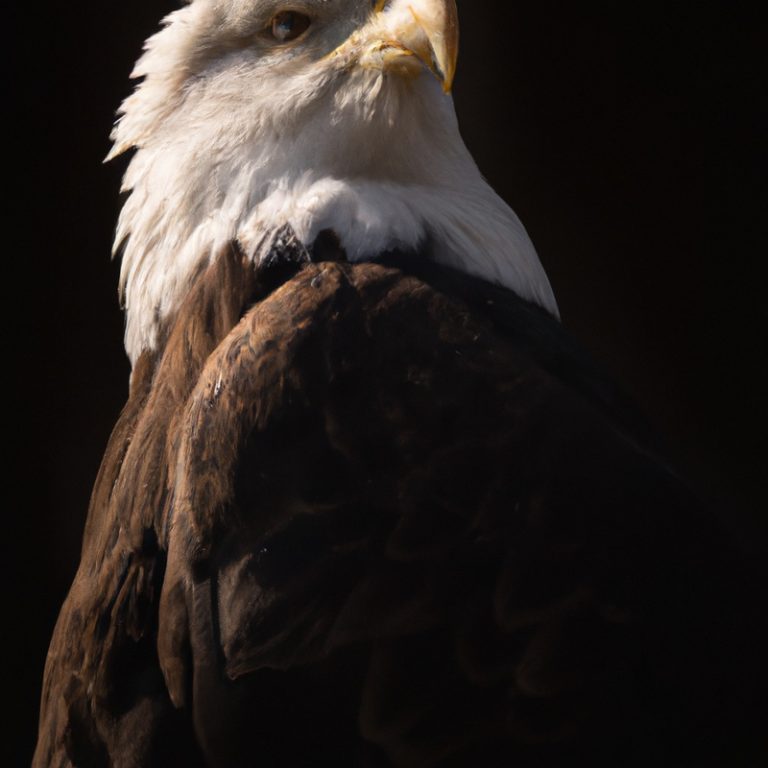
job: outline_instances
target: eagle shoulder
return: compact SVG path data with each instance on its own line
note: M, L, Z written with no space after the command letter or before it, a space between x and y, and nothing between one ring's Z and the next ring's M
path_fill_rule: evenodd
M123 424L115 431L94 496L81 568L59 621L46 676L38 766L54 754L77 765L83 755L150 764L169 745L190 764L244 766L257 754L269 764L299 766L348 759L349 765L496 765L502 759L553 766L580 754L595 764L615 765L629 753L641 760L671 760L694 747L704 758L722 745L724 696L736 687L721 657L732 633L734 608L722 580L734 561L715 521L653 451L635 411L598 373L552 318L506 291L468 281L456 289L456 274L435 266L413 275L391 254L380 264L309 263L274 290L232 250L202 272L188 302L168 329L164 352L136 379ZM719 722L701 745L701 723ZM84 653L67 652L76 633Z

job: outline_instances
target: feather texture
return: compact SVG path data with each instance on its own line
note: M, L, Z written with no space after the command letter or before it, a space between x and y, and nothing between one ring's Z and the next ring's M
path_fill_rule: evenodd
M49 654L36 765L145 765L556 766L582 759L593 765L718 765L735 737L750 745L747 723L734 724L749 689L733 648L738 642L739 565L712 518L649 448L636 416L584 361L551 316L509 293L476 281L461 299L442 292L453 278L449 269L431 266L434 286L388 266L327 263L306 265L273 292L236 249L230 249L199 275L188 301L168 326L160 355L143 355L134 373L131 398L113 436L94 493L80 570L59 621Z

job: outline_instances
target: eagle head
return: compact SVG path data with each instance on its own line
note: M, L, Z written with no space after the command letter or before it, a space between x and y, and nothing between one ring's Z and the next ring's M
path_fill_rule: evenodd
M430 253L435 259L512 288L554 310L554 298L532 245L520 221L483 179L460 136L450 92L458 55L458 20L455 0L197 0L166 17L162 30L149 39L132 75L142 82L121 107L110 158L136 148L122 185L130 194L120 216L115 244L122 252L121 290L127 311L126 345L131 358L156 345L160 323L178 307L197 269L233 241L258 264L270 234L287 225L308 245L324 230L333 230L350 261L372 259L389 249Z

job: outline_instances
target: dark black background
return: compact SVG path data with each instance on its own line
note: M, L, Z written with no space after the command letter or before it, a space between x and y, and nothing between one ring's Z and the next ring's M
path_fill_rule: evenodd
M551 278L566 324L636 398L666 438L673 461L700 491L717 505L749 548L766 550L765 482L766 403L761 367L766 363L766 307L762 268L766 255L766 86L765 29L757 22L757 3L722 2L615 4L609 10L594 2L460 0L463 42L455 95L463 134L483 173L525 221ZM121 345L123 324L116 293L118 267L108 259L123 164L102 165L115 108L129 91L128 74L143 41L174 3L144 0L112 4L83 0L8 9L15 46L5 78L14 100L6 115L4 228L5 320L5 444L11 455L8 502L4 520L6 696L19 720L5 765L29 763L45 653L58 609L74 574L89 493L107 437L125 397L129 370ZM7 171L19 161L19 176Z

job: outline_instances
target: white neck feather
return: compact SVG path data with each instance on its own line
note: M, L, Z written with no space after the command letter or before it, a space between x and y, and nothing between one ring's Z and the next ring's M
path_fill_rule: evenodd
M342 94L328 92L334 108L316 109L301 120L281 119L279 107L254 100L253 107L231 114L231 94L219 85L185 96L184 108L165 115L150 135L132 139L131 114L146 114L152 91L140 87L127 103L126 116L115 130L116 145L139 145L126 174L123 188L132 191L121 213L115 244L123 249L121 283L127 315L126 348L133 362L143 350L156 347L160 325L180 306L198 269L234 240L257 263L267 234L289 223L300 240L309 245L323 229L333 229L351 261L368 260L390 249L415 250L428 239L438 261L507 287L557 314L555 299L531 241L519 219L484 180L460 137L452 101L428 73L416 80L393 84L374 71L360 70ZM319 104L317 79L305 85ZM418 87L418 98L407 90Z

